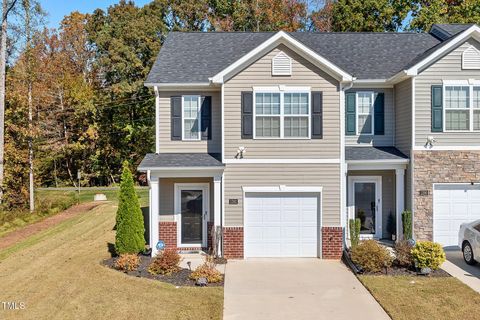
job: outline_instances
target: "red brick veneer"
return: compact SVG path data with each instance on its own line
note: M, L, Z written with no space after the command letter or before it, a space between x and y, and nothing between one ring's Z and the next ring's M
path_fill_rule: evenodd
M225 258L230 259L242 259L244 256L244 232L243 227L223 227L223 253Z
M322 259L334 259L336 260L341 259L343 247L343 227L322 227Z
M166 248L169 249L173 248L177 248L177 226L176 222L159 222L159 240L160 240L164 241L165 245Z

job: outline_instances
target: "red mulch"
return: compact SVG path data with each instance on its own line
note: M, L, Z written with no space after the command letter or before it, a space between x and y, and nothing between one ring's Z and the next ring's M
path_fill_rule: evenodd
M4 249L21 241L31 236L56 225L79 214L83 212L89 211L98 206L98 203L89 202L73 206L66 210L35 223L26 226L22 228L9 233L0 239L0 250Z

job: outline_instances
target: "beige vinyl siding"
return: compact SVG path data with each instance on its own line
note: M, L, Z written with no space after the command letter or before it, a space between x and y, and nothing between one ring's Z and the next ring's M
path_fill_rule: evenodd
M160 99L159 121L160 153L189 153L221 153L221 93L218 91L194 91L174 92L160 91L159 95ZM183 95L191 95L212 96L212 139L210 140L191 141L171 140L171 113L170 96L181 96Z
M462 70L462 53L472 45L480 51L480 43L472 39L470 39L424 70L416 77L415 88L416 95L415 116L415 146L422 146L426 143L427 136L431 135L436 138L435 146L480 146L480 132L453 133L453 132L431 133L431 85L442 85L442 80L466 80L471 79L480 80L480 70Z
M395 146L408 157L412 144L412 80L408 79L396 85L395 86L395 117L396 121L395 126Z
M175 183L209 183L210 187L209 193L210 197L210 221L213 221L214 213L214 206L213 183L213 178L160 178L159 181L160 202L159 203L159 221L163 222L166 221L174 221Z
M391 212L392 215L395 222L396 208L396 193L395 188L396 184L395 177L395 170L389 170L383 171L377 170L378 171L371 170L373 171L349 171L348 176L382 176L382 234L384 238L388 237L390 235L387 231L388 219ZM347 197L348 200L348 194Z
M243 192L242 187L246 187L263 186L263 187L284 185L289 186L319 186L323 187L322 201L322 214L323 226L340 226L340 166L337 164L236 164L234 165L227 165L224 172L225 194L225 226L243 226ZM238 199L238 204L229 204L229 199Z
M346 92L369 92L384 93L385 97L384 103L385 135L345 135L345 142L346 146L354 146L364 144L371 144L375 146L394 146L395 126L395 113L394 108L393 89L351 89ZM372 121L374 115L372 112Z
M281 45L252 64L224 84L225 132L225 159L234 159L239 146L245 146L247 150L245 158L249 159L262 158L266 159L273 158L323 158L336 159L340 158L340 119L338 81L325 73L303 58L286 47ZM290 86L310 86L312 91L323 91L323 139L241 139L241 91L253 91L253 86L272 86L280 84ZM292 76L271 76L271 59L281 50L292 58Z

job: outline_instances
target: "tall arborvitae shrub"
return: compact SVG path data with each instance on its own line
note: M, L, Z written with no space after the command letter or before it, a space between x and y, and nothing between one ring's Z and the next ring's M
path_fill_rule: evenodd
M406 240L409 240L413 238L412 225L412 212L407 210L402 212L403 233L405 241Z
M129 253L138 253L144 250L145 245L144 230L144 224L142 212L139 203L137 195L134 188L134 183L132 174L128 167L128 163L126 160L123 164L123 170L121 180L119 196L119 203L116 218L116 230L115 249L118 254Z

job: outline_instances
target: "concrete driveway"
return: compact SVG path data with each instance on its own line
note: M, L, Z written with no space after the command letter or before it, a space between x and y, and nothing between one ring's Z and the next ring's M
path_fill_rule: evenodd
M451 248L445 249L447 260L442 266L442 270L443 269L460 280L473 289L480 293L480 263L473 266L466 264L463 258L462 251L458 248Z
M228 320L239 319L337 319L375 320L390 319L386 313L350 271L340 262L315 259L249 259L241 261L229 261L226 268L226 278L224 294L225 298L224 307L224 319Z

